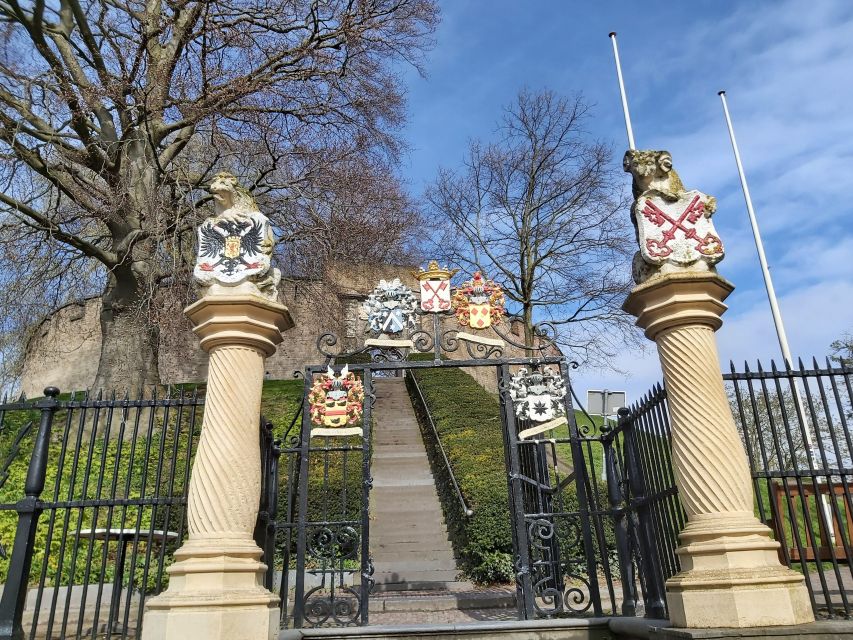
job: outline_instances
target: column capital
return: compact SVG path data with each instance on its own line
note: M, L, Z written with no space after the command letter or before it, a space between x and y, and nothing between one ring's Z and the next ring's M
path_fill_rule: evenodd
M287 307L279 303L253 295L245 294L235 295L208 295L189 306L184 311L194 325L193 332L199 336L201 348L207 351L219 346L250 346L258 349L267 357L275 353L276 347L282 340L282 332L294 326L293 322Z
M683 325L705 325L717 330L722 324L721 316L727 309L724 301L734 289L734 285L714 272L683 272L668 274L662 277L652 279L634 288L628 296L623 305L622 309L638 318L636 324L644 330L647 338L654 340L664 330Z

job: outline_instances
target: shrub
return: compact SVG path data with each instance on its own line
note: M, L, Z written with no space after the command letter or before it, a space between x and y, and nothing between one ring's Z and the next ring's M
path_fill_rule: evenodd
M505 582L512 580L512 537L508 506L507 479L504 460L504 449L498 399L486 392L465 372L452 368L412 370L409 374L416 377L461 490L474 514L465 516L442 462L434 464L438 490L452 542L466 574L475 582L486 583ZM438 446L428 428L423 430L432 461L439 460ZM419 417L423 421L425 408L418 406L417 395L409 385Z

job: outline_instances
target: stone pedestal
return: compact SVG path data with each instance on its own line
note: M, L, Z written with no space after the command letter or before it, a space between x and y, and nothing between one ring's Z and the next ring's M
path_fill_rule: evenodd
M665 584L671 623L675 627L746 627L801 624L814 620L803 577L779 563L777 553L779 543L771 539L771 531L754 516L754 499L746 454L733 419L720 372L715 335L727 306L723 303L734 287L715 273L681 272L655 278L633 289L623 308L638 318L637 322L650 340L656 341L666 386L672 427L672 455L676 484L689 521L680 537L679 556L682 570Z
M184 310L194 324L203 349L210 353L207 394L201 435L191 474L188 498L188 540L175 554L175 563L169 568L170 582L168 590L146 603L142 636L144 640L266 640L278 633L278 597L264 588L262 579L267 567L260 560L262 552L253 540L261 489L259 419L265 357L273 354L284 330L293 325L285 306L254 295L209 295Z

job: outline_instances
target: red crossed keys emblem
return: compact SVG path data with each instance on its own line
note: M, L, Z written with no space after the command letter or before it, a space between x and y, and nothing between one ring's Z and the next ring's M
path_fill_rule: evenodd
M449 281L445 280L438 281L432 280L421 280L421 288L423 293L421 306L426 311L431 311L435 308L444 311L448 310L451 306L449 292ZM426 294L431 294L428 298Z
M672 254L673 250L668 244L676 237L677 230L681 230L686 238L693 240L696 244L695 249L704 256L716 256L722 251L722 243L718 236L710 232L701 237L695 227L697 223L704 214L705 206L697 194L676 220L657 206L650 200L646 200L641 214L654 225L663 229L665 223L669 223L669 228L663 230L661 239L646 238L646 248L650 256L656 258L665 258Z

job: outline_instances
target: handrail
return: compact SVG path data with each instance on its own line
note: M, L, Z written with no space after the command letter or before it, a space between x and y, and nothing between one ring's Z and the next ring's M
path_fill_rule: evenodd
M438 446L440 452L461 506L465 516L469 517L473 515L473 511L466 503L451 466L444 448L439 437L437 429L427 406L424 396L415 376L410 374L409 376L417 393L425 414Z

